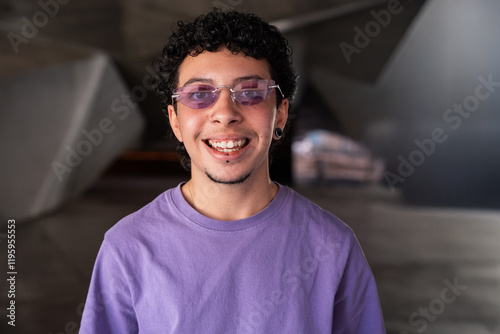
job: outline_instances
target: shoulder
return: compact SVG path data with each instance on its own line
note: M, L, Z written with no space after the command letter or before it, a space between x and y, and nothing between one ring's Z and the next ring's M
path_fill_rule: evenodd
M330 254L325 258L329 258L339 264L335 267L339 270L345 265L353 249L358 248L359 244L351 228L335 215L309 200L290 188L286 188L287 193L287 200L280 213L282 220L294 237L298 245L302 245L307 248L320 249L325 254Z
M301 195L291 188L284 187L287 193L287 202L284 208L285 213L289 218L295 222L308 225L310 228L314 228L331 233L340 234L343 236L351 236L354 234L349 226L348 226L340 219L331 212L324 209L315 203Z
M171 214L173 204L171 199L172 195L176 188L166 190L149 203L140 209L126 216L119 221L105 233L105 239L108 243L113 244L119 243L125 240L130 241L141 238L145 232L153 230L161 228L161 222L165 220L167 215L173 215Z

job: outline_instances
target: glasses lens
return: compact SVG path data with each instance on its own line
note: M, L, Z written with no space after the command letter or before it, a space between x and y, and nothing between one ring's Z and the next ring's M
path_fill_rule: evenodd
M179 95L178 100L182 103L190 108L197 109L201 109L206 108L214 102L216 98L216 93L214 93L215 88L211 86L207 85L189 85L175 90L174 93Z
M254 105L259 103L263 101L267 98L271 91L272 90L268 87L274 84L274 81L270 80L249 80L241 83L234 87L234 97L236 101L243 105Z
M190 108L197 109L203 109L208 107L214 103L218 95L217 90L221 87L229 87L227 86L220 86L216 88L208 85L191 85L175 89L173 92L176 95L180 95L176 98L183 104ZM232 97L239 103L246 106L255 105L265 100L273 89L269 87L276 85L273 80L248 80L236 85L232 90Z

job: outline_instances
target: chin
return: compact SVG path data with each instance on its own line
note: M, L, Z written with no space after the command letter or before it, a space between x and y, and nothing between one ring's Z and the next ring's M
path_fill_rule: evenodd
M217 176L211 175L211 174L207 172L206 174L209 179L214 182L219 184L232 185L241 184L245 182L251 175L251 173L249 173L240 177L233 178L231 179L221 178Z

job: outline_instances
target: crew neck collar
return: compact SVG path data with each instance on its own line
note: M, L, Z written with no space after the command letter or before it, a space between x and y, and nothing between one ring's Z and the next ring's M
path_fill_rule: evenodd
M173 202L179 213L194 223L204 228L219 231L239 231L251 228L269 221L275 215L279 212L279 209L283 204L286 198L287 192L285 187L277 183L278 187L278 191L276 195L269 205L259 212L247 218L231 221L223 221L210 218L203 215L197 211L187 202L182 194L181 187L187 182L182 182L169 193Z

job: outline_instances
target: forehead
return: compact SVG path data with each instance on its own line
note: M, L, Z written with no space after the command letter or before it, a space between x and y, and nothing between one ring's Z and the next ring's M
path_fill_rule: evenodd
M234 54L226 49L222 49L215 52L204 52L196 56L187 56L181 64L179 71L179 86L183 86L187 81L196 78L202 78L206 80L211 81L215 84L230 84L239 78L253 76L258 76L264 79L271 79L270 66L267 60L263 59L257 59L247 56L242 53Z

